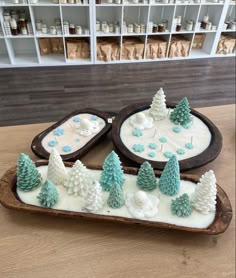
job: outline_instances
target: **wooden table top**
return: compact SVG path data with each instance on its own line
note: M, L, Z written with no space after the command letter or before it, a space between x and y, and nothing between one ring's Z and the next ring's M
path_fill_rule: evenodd
M0 206L0 278L7 278L74 278L109 278L141 278L198 277L231 278L235 277L235 224L234 215L230 226L224 234L216 236L209 236L176 231L171 231L105 222L96 222L85 220L66 219L40 215L33 215L23 212L12 211ZM211 169L215 171L218 182L228 194L234 211L235 205L235 115L235 105L229 105L215 107L196 109L209 117L221 130L223 137L223 150L215 161L203 167L190 171L195 174L201 175L206 171ZM0 127L0 175L15 164L20 152L28 153L32 159L36 159L30 148L33 137L51 124L49 123L6 127ZM82 159L83 163L100 164L113 147L107 139Z

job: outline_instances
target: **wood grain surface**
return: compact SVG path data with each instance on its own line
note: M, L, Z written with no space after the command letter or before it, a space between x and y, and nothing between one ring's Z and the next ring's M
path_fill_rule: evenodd
M174 231L158 230L145 227L135 227L111 223L94 222L86 220L73 220L40 215L33 215L9 210L1 206L0 211L0 278L46 278L50 277L61 278L145 278L194 277L235 278L235 219L234 215L230 226L224 234L216 236L208 236ZM235 105L222 106L197 109L208 117L218 126L223 135L223 150L215 161L203 167L190 172L199 175L210 169L214 170L219 184L221 184L229 197L234 211L235 205L235 115ZM14 165L20 152L26 152L32 159L36 158L30 150L30 144L33 137L51 124L40 124L0 128L0 149L1 153L0 170L1 175L10 167ZM84 157L83 162L93 164L101 163L113 147L108 138Z

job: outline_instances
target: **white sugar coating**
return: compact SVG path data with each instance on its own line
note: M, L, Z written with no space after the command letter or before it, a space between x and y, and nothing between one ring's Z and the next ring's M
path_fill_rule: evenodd
M156 161L168 161L169 159L164 156L164 152L170 152L176 155L179 161L181 160L193 157L201 153L209 147L211 139L211 133L209 129L205 123L197 117L193 115L193 121L190 128L186 129L180 125L181 131L180 133L173 132L173 129L176 125L170 121L168 116L163 119L159 121L154 121L152 129L146 129L142 131L143 135L139 137L132 135L133 127L130 123L130 118L127 118L123 123L120 130L120 137L123 144L127 147L130 152L136 155L145 159ZM144 152L135 152L132 148L134 144L140 144L144 145ZM185 147L185 143L191 143L191 136L193 139L193 148L189 149ZM155 143L158 147L155 149L150 149L149 146L150 143ZM164 136L167 140L166 144L161 142L160 143L159 138ZM186 153L181 155L177 153L177 149L183 149ZM149 110L144 110L145 115L149 117ZM150 157L148 154L151 152L155 154L155 157ZM161 146L163 144L163 149L161 152ZM137 114L133 114L132 117L133 117Z
M151 192L148 192L148 194L152 194L159 198L158 212L156 216L148 219L148 221L161 222L183 226L197 228L207 228L214 220L215 216L215 212L210 212L209 214L205 215L195 210L194 209L190 217L179 217L172 215L170 207L171 205L171 200L185 193L192 195L195 189L196 185L195 183L189 181L185 181L181 181L180 191L178 195L174 197L169 197L161 193L158 188ZM62 210L79 212L84 211L85 200L81 197L72 195L68 195L64 186L56 186L59 194L58 202L53 209L58 209ZM123 217L132 218L127 209L125 205L119 209L113 209L107 206L107 200L109 193L103 191L103 201L105 205L99 210L94 214L106 215L119 216ZM40 191L41 186L33 191L29 192L22 192L17 189L17 193L21 201L25 203L33 205L40 206L37 198L36 198ZM125 182L123 186L125 196L129 193L136 193L139 189L136 185L136 175L131 175L125 174ZM42 176L44 182L46 177L47 171L47 166L37 167ZM98 181L102 172L98 170L89 170ZM68 172L72 168L66 168Z
M62 155L70 154L82 148L83 147L95 136L105 127L105 122L103 118L97 117L96 120L91 120L91 119L93 115L92 114L84 113L85 114L81 114L75 115L69 119L64 123L56 128L57 129L59 128L64 130L64 134L59 136L53 134L54 129L43 138L42 143L43 148L48 152L51 153L52 148L47 144L51 141L56 141L58 142L56 146L54 148ZM76 126L78 126L80 122L76 122L72 119L79 117L85 125L89 125L93 126L94 124L94 131L91 135L87 136L83 136L76 132ZM64 145L65 146L70 146L71 150L67 152L63 150Z

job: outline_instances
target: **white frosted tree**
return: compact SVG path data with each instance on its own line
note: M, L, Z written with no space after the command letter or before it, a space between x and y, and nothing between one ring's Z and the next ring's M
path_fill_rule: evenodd
M163 119L167 116L168 112L168 110L166 106L166 98L164 92L162 88L160 88L157 92L153 98L152 104L151 104L149 112L152 118L156 121L162 120Z
M202 175L198 183L194 193L192 197L192 206L197 210L203 214L208 214L211 212L215 211L216 205L216 196L217 192L216 179L214 172L211 170Z
M87 196L86 195L85 209L91 212L94 212L100 209L103 205L102 192L102 188L99 182L95 181L90 185L92 186L89 186Z
M64 164L60 155L57 150L53 148L50 155L49 160L48 166L47 179L54 183L56 185L58 185L63 184L67 174L66 175L66 170Z
M64 185L67 189L67 193L69 194L73 194L77 196L85 196L87 191L87 187L91 184L91 175L89 175L88 170L83 164L80 160L77 160L73 166L70 172L69 172L67 180L65 181Z

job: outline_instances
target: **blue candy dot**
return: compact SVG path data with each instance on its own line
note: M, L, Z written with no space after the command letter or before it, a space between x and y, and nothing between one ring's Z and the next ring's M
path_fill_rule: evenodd
M75 117L73 119L74 122L80 122L80 120L81 120L79 116Z
M80 138L76 138L75 142L76 140L76 142L80 142Z
M174 126L172 130L176 133L180 133L181 132L181 128L179 126L175 126L175 128Z
M171 152L166 151L165 153L164 151L164 156L167 158L171 158L173 155L173 153Z
M52 140L48 142L48 146L53 147L57 145L58 144L57 141L53 140Z
M193 149L193 144L189 143L187 143L186 142L185 147L189 149Z
M68 145L64 146L62 147L64 148L62 148L64 152L70 152L72 149L72 147Z
M144 150L144 145L140 144L134 144L133 147L132 147L135 152L143 152Z
M189 124L185 124L181 126L183 126L183 128L188 129L190 129L191 125Z
M157 148L157 144L153 143L151 143L148 145L150 149L156 149Z
M167 142L167 139L164 137L160 137L159 140L160 142L165 143Z
M91 118L92 121L94 121L98 120L98 116L96 115L92 115Z
M185 150L181 148L179 148L179 150L178 148L176 152L180 155L181 155L185 154Z
M154 152L150 152L149 151L148 156L153 158L154 156L155 158L155 153Z
M132 135L138 137L142 136L143 134L144 133L140 130L138 129L134 129L136 130L133 130Z
M53 133L55 135L60 136L64 134L64 129L58 128L54 130Z

